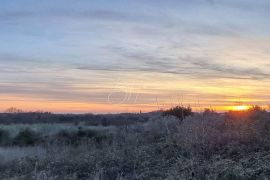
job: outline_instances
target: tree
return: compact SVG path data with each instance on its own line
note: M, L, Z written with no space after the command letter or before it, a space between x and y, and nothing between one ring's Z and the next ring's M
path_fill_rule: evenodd
M193 115L192 108L188 106L188 107L177 106L172 108L171 108L167 110L163 111L163 116L174 116L181 120L182 121L185 117Z
M8 109L4 112L7 113L11 113L15 114L18 113L22 113L23 111L14 107L12 107Z

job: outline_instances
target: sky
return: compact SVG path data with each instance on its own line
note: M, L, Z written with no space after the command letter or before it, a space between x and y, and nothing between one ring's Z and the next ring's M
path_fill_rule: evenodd
M86 112L97 113L144 112L162 109L177 105L191 106L195 110L199 111L204 108L212 108L219 111L227 110L237 104L266 106L270 104L270 86L269 82L270 74L270 0L159 0L59 0L1 0L0 9L0 111L13 107L29 111L47 111L61 113L81 113Z

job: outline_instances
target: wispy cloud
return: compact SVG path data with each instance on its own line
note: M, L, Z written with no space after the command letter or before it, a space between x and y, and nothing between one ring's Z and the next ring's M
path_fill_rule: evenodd
M187 75L190 77L194 77L198 78L205 77L215 79L221 78L246 79L262 80L270 78L270 73L264 71L258 68L250 68L240 65L236 64L218 63L214 63L211 57L184 56L177 56L161 55L156 52L152 52L136 51L132 52L124 48L110 47L105 47L109 50L112 50L115 54L122 55L118 58L124 60L120 62L118 61L111 61L107 64L94 64L88 65L86 64L78 66L77 69L84 70L90 70L113 71L119 71L128 72L133 71L153 73L166 73L180 75Z
M0 43L0 95L4 95L11 97L31 97L48 99L58 101L77 101L89 103L93 102L106 103L108 94L114 90L121 93L114 95L117 99L128 89L133 89L133 93L142 97L138 103L148 103L157 96L164 98L179 91L188 96L190 103L194 94L204 100L206 104L214 102L222 103L226 95L234 96L243 94L247 96L256 94L256 91L266 94L270 87L265 83L269 81L270 72L267 67L269 56L269 11L269 2L265 0L260 1L244 0L229 0L153 1L125 1L116 0L111 2L99 1L77 1L67 0L38 2L33 0L23 0L19 2L4 2L0 8ZM267 101L268 96L258 97ZM223 87L219 87L221 83Z

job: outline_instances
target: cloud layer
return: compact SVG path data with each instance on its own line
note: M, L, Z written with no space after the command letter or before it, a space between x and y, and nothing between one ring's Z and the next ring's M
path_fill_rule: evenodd
M157 104L170 105L179 101L179 95L182 103L198 106L198 100L205 106L224 106L236 103L230 99L242 99L251 104L263 103L268 105L269 99L267 93L270 89L269 82L270 34L269 11L270 3L265 0L260 1L232 0L210 1L202 0L180 1L140 1L73 1L75 0L37 2L33 0L11 1L4 0L0 8L0 43L0 98L4 104L11 101L16 104L16 99L21 101L30 102L28 109L35 108L30 106L36 102L44 102L42 108L50 107L48 102L63 102L75 105L63 108L57 107L54 111L67 111L74 112L78 103L89 105L83 110L91 112L90 105L98 104L106 106L113 102L122 104L123 111L127 111L126 107L147 108L157 108Z

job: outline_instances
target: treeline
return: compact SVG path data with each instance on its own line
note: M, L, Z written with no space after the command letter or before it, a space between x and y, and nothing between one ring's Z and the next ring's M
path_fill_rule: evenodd
M121 125L127 125L136 123L141 122L145 122L154 114L158 113L159 112L153 113L133 114L129 113L117 114L105 114L101 115L89 114L55 114L47 112L22 112L18 113L0 113L0 124L24 124L47 123L72 123L76 124L83 123L87 125L91 125L95 126L102 125L100 126Z
M182 121L186 118L197 113L193 112L191 107L185 107L177 106L166 110L152 112L146 113L132 113L110 114L59 114L55 114L48 112L25 112L12 109L4 113L0 113L0 124L24 124L47 123L67 123L78 124L82 123L86 125L99 126L108 126L115 125L113 126L129 125L139 123L146 122L150 119L155 119L161 116L173 116ZM230 111L223 114L230 119L235 117L248 118L245 116L249 116L260 115L269 116L269 113L265 110L258 106L255 106L245 111ZM205 109L205 111L201 114L205 115L218 112L209 109Z

